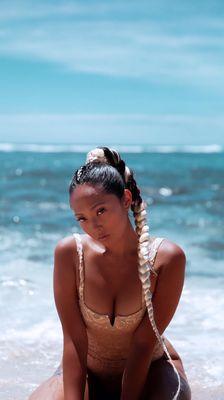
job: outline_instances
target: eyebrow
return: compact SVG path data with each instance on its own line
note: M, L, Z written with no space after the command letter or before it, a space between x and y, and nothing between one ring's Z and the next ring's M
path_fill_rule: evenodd
M103 201L99 202L93 205L90 209L91 210L95 208L100 205L105 204L105 201L101 202ZM79 212L81 213L73 213L77 216L82 214L84 213Z

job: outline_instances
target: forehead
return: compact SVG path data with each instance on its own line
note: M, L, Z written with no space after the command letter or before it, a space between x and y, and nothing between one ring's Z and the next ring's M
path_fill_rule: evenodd
M84 183L86 184L78 185L73 192L70 197L70 207L78 213L90 208L94 206L95 204L100 203L106 203L113 202L113 203L119 200L116 195L106 193L99 185L92 185L88 184Z

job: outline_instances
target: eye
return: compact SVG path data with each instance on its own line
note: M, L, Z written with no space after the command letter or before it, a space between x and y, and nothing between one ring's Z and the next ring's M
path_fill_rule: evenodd
M81 218L74 218L79 222L84 222L85 220L85 218L83 217L79 217Z
M101 207L101 208L97 210L97 215L101 215L107 210L103 207ZM76 218L75 216L75 219L79 222L85 222L86 220L86 218L82 217Z
M105 212L105 208L103 207L101 208L97 211L97 214L100 215Z

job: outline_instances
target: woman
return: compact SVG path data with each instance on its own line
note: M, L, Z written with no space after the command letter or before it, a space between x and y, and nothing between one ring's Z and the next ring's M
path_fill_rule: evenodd
M100 147L88 153L86 164L77 170L72 179L69 190L71 208L85 235L75 234L58 242L55 251L54 284L55 302L63 331L63 360L54 374L31 394L30 400L82 400L102 399L127 400L168 400L172 399L187 400L191 399L191 392L180 356L163 333L173 317L179 301L183 286L186 260L183 250L176 244L166 239L150 236L146 218L146 209L132 172L125 164L117 151L106 147ZM129 209L133 211L136 225L134 230L129 217Z

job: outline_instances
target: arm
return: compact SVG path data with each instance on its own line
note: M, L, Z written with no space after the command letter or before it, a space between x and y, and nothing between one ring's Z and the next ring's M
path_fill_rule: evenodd
M166 240L161 245L157 256L155 265L159 266L159 274L155 291L153 295L152 301L154 312L154 320L161 336L171 320L176 310L182 291L184 280L186 258L182 249L178 246L171 242ZM142 394L152 357L154 347L158 340L152 328L148 315L147 309L144 317L134 333L122 380L122 389L121 400L138 400Z
M77 254L74 240L66 238L60 241L55 248L54 261L54 295L57 311L61 322L63 333L63 373L64 395L64 400L80 400L84 398L84 394L86 381L87 363L87 354L88 342L86 330L78 305L78 297L76 287L76 270L75 265L77 261Z

